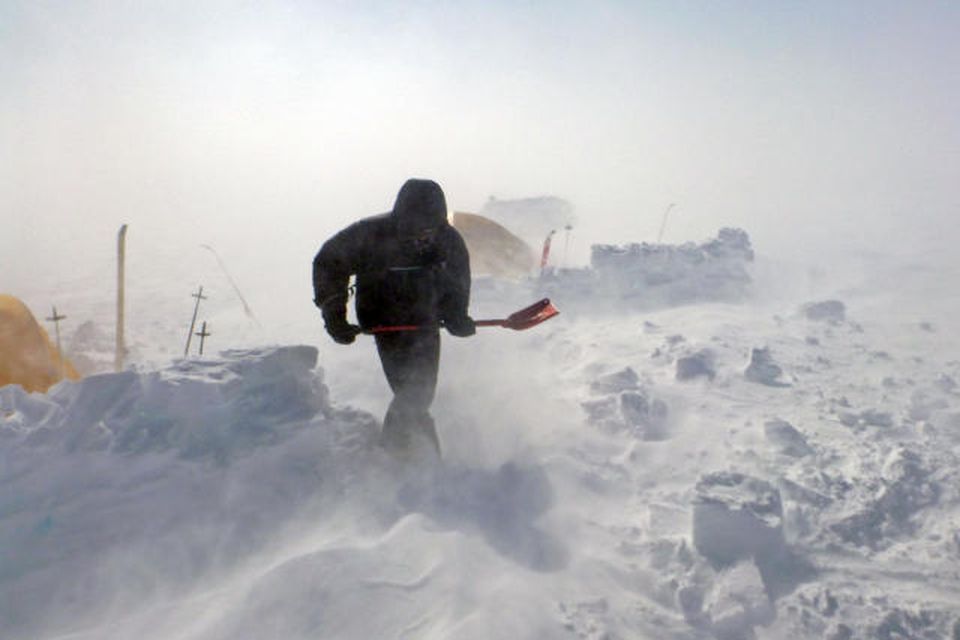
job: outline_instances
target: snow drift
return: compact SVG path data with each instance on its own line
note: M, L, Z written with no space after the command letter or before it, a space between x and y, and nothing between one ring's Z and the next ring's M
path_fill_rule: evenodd
M180 361L161 371L103 374L56 386L49 395L29 394L14 385L0 388L0 614L4 638L36 638L71 633L74 638L386 637L427 611L443 611L435 623L437 638L458 634L452 629L488 628L488 620L470 621L485 604L467 606L460 614L450 600L435 598L461 578L458 556L490 564L487 554L534 572L555 572L568 562L561 540L537 527L536 520L554 504L552 485L541 468L512 462L489 471L464 467L408 467L375 448L378 424L369 414L332 405L313 346L232 350L205 361ZM413 558L425 567L423 576L406 577ZM380 613L344 614L364 610L370 600L381 603ZM431 586L417 597L418 584Z

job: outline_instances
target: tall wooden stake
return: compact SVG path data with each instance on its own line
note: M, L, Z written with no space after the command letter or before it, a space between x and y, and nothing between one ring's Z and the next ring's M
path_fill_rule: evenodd
M59 373L61 378L64 378L66 374L63 353L61 345L61 339L59 325L59 321L66 319L66 315L59 315L54 304L53 309L53 313L51 317L46 318L47 321L54 323L55 328L56 344L59 363Z
M116 338L115 353L115 371L119 372L123 370L124 359L126 351L125 346L124 326L125 318L125 241L127 229L127 224L122 224L118 234L118 247L117 298Z
M185 358L188 357L191 340L194 332L195 324L198 312L200 301L207 298L202 293L203 289L201 284L198 289L198 292L191 294L191 296L196 298L196 302L188 334L184 355Z

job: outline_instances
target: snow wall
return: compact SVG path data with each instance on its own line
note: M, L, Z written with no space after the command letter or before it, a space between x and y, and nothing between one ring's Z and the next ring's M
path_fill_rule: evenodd
M748 234L740 229L722 228L717 236L699 244L690 242L681 245L636 243L622 245L600 244L592 246L590 266L582 268L547 268L539 276L520 282L483 278L475 278L473 305L485 313L488 303L521 305L536 297L549 297L564 312L584 315L638 311L703 302L741 302L751 295L753 281L749 270L755 256Z

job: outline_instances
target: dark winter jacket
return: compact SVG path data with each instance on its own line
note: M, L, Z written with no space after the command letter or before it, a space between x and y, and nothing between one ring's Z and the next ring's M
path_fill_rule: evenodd
M356 312L359 323L366 329L383 325L437 325L442 322L456 323L467 316L470 288L469 256L462 237L448 222L445 198L438 184L427 180L408 180L401 189L391 212L360 220L336 234L321 247L313 262L313 280L316 304L323 309L325 317L345 318L349 276L356 275Z

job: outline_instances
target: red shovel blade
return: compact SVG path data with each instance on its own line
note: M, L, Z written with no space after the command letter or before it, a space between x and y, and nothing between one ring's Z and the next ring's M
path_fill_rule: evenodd
M547 297L533 304L510 315L508 318L499 320L480 320L475 323L478 326L501 326L515 330L525 330L537 325L559 314L560 313Z

